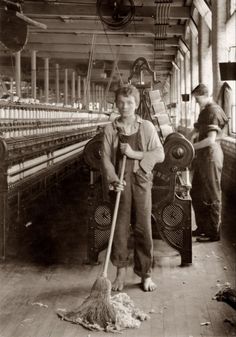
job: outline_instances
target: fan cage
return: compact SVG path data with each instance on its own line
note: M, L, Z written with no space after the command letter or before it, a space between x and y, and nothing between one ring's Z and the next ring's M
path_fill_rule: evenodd
M112 29L117 30L122 28L129 24L133 19L135 14L135 5L133 0L128 0L129 5L130 6L126 5L122 7L122 5L124 1L122 0L115 1L103 0L97 0L97 9L98 15L103 23ZM110 5L113 4L113 15L109 18L110 17L104 15L104 9L107 9L112 6ZM123 9L127 9L126 13L123 13L126 11L120 12L120 9L125 10Z

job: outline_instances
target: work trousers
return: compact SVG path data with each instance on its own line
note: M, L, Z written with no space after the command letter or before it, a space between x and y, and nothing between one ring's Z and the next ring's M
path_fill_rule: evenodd
M146 174L139 169L136 173L130 172L126 172L125 177L126 185L124 190L121 195L117 221L114 236L111 258L112 263L119 268L128 266L129 256L128 242L130 233L131 215L133 209L135 222L132 224L134 239L134 272L142 278L146 278L151 275L151 271L153 256L153 243L152 238L151 215L152 202L151 199L152 177L152 173Z
M195 213L196 223L199 231L207 236L214 238L219 235L221 220L221 208L222 204L221 197L221 178L223 163L223 152L219 144L217 143L212 146L205 149L198 154L195 163L194 170L191 193L192 202Z

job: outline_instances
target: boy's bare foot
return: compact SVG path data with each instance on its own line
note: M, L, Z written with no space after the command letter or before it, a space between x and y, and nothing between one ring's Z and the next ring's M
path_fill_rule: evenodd
M117 271L116 278L112 284L112 290L115 291L119 291L123 290L124 286L125 279L126 273L126 268L117 268Z
M150 291L148 292L154 291L157 287L157 285L152 281L151 277L146 278L142 279L142 284L144 292L145 291Z

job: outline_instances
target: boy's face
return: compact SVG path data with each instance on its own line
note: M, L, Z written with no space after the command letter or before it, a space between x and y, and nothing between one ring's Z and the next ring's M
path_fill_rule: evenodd
M134 96L131 96L133 95L127 96L119 95L117 98L116 104L119 111L122 116L125 117L131 116L135 114L135 111L137 107Z

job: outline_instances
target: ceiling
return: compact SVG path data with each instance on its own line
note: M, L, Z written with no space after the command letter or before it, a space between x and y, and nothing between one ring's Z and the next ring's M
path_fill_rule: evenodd
M93 0L86 1L78 0L51 0L37 1L24 0L21 5L23 14L35 21L45 24L48 29L42 29L32 25L28 25L28 39L21 53L22 75L22 80L30 80L31 72L30 50L37 50L37 81L43 81L44 58L49 58L51 82L55 76L55 64L59 64L61 81L63 80L63 72L66 67L70 72L75 71L78 75L87 76L88 70L91 66L91 82L98 84L121 81L125 83L130 75L133 64L137 58L142 57L148 61L151 68L156 71L156 78L163 83L172 68L172 62L181 46L180 41L189 44L185 41L186 25L191 16L192 0L157 1L153 0L134 0L135 12L130 22L124 26L114 29L102 22L98 14L97 1ZM0 71L2 75L14 76L14 54L1 45L0 50ZM107 9L102 7L103 18L111 18L113 11L108 5ZM129 1L119 0L129 5Z

